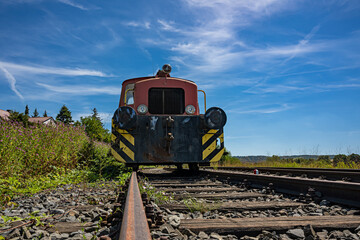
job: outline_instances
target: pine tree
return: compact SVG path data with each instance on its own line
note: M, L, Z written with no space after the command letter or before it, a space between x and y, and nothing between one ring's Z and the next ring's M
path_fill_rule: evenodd
M45 111L43 115L43 117L48 117L46 110Z
M91 111L93 111L92 118L97 118L95 119L101 120L99 116L96 108L92 108L94 109Z
M29 116L29 109L28 105L26 105L24 114L28 116Z
M31 117L39 117L39 113L38 112L36 107L33 113L33 116Z
M28 120L29 118L29 116L23 113L20 113L15 111L11 111L10 114L10 115L9 119L13 121L15 121L23 124L25 126L23 127L28 127L30 124Z
M67 108L64 104L60 110L59 114L57 115L56 120L62 122L66 124L72 123L73 122L72 118L71 113L68 108Z

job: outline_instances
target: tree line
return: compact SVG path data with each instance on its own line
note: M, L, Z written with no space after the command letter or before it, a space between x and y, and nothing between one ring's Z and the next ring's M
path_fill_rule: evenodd
M64 104L60 110L56 117L56 122L75 126L80 126L84 127L84 129L89 138L93 140L105 142L110 142L111 134L107 128L106 130L104 126L96 108L92 108L92 115L84 117L80 117L80 121L73 121L72 117L71 112ZM23 124L26 127L31 126L34 124L28 121L30 117L29 112L29 108L27 104L23 113L21 113L16 111L8 110L10 113L9 119ZM36 107L31 117L40 117L40 116ZM46 109L43 114L43 117L48 117Z
M284 159L276 155L274 155L271 157L267 157L266 161L269 162L280 162L291 163L306 164L310 164L316 162L320 162L326 164L332 165L335 167L344 166L342 165L360 164L360 155L358 154L353 153L348 155L343 154L339 154L335 155L332 159L330 156L326 155L321 155L316 158L311 158L307 159L299 157L295 158L284 158Z

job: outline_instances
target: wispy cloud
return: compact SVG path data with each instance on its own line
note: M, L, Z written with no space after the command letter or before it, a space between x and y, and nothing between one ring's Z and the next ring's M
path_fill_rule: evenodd
M297 44L295 48L301 48L309 43L310 39L314 36L319 29L321 27L318 25L314 27L309 34L308 34ZM289 61L295 57L296 57L297 53L296 50L290 57L284 60L282 64L283 64Z
M157 21L160 25L162 30L176 32L181 32L181 30L176 28L176 27L173 26L174 23L172 22L168 22L164 20L159 20Z
M150 29L151 25L150 22L146 21L145 22L141 22L129 21L130 22L125 22L124 25L131 27L139 27L147 29Z
M289 104L277 104L279 105L269 106L259 106L252 109L231 109L226 111L230 113L245 114L270 114L285 111L293 108L294 107L287 105Z
M34 66L22 65L13 63L5 62L0 62L1 65L6 68L13 72L13 74L20 73L42 74L51 74L69 76L91 76L104 77L108 77L109 76L104 73L99 71L86 69L76 68L78 69L58 68L54 67L42 66Z
M76 8L86 11L86 10L90 10L88 8L84 7L84 6L74 2L70 0L57 0L60 2Z
M223 1L189 0L185 0L184 3L190 10L198 13L201 9L202 14L196 14L192 21L197 22L201 22L201 24L189 25L185 26L171 20L159 19L157 21L160 30L170 33L160 41L148 39L144 40L144 43L160 46L167 46L175 55L169 57L178 64L205 73L215 73L233 69L237 67L245 66L252 62L252 69L259 65L264 64L264 60L269 61L289 61L293 58L311 53L323 51L328 48L324 42L309 43L320 27L316 25L306 36L294 43L288 43L281 45L274 44L258 46L248 43L242 39L240 32L255 21L292 7L292 4L287 1L264 0L254 1L238 1L236 2L228 0Z
M9 72L8 72L6 68L1 65L1 62L0 64L0 68L4 73L5 76L9 83L10 87L15 94L21 99L25 99L24 98L21 93L17 90L16 85L16 80L14 76Z
M104 29L105 29L108 31L110 39L96 44L95 47L99 50L108 50L113 48L117 46L122 42L122 38L120 37L116 31L115 31L110 27L106 25L103 25Z
M299 86L300 85L278 84L258 84L255 86L250 88L243 91L245 93L259 94L276 93L300 92L321 92L333 90L339 90L353 88L353 89L360 88L360 84L358 83L353 83L350 81L348 82L328 84L310 84Z
M119 95L120 91L121 91L120 87L112 86L97 86L77 85L69 85L55 86L42 83L35 83L39 86L46 88L46 89L54 92L61 93L77 95L97 95L102 94L115 95Z
M275 85L268 84L264 85L258 85L255 87L250 88L244 91L246 93L260 94L261 93L285 93L293 91L303 91L311 89L312 88L307 86L305 87L296 86L286 85Z

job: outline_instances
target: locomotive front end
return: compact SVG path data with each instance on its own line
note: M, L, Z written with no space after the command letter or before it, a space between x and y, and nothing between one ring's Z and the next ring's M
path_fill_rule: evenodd
M226 114L222 109L214 107L207 110L204 114L200 114L198 102L198 91L197 86L193 81L170 77L168 69L165 67L154 77L130 79L124 82L123 85L119 107L115 112L112 121L112 153L117 160L124 162L129 166L148 165L174 165L189 164L189 166L208 165L212 162L219 161L224 151L224 139L223 128L226 122Z

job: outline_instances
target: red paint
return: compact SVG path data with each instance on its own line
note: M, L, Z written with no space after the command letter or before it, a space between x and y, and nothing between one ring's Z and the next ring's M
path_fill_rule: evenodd
M137 112L137 108L140 104L144 104L148 106L148 93L150 88L180 88L184 89L185 95L185 106L190 105L195 106L196 110L194 115L199 115L198 96L197 85L191 81L178 78L166 77L168 78L162 77L159 78L149 77L130 79L123 82L121 96L119 106L125 106L124 101L125 89L128 84L135 83L134 94L134 104L128 106L132 107ZM184 113L180 115L187 115L184 111ZM152 115L148 113L144 115Z

